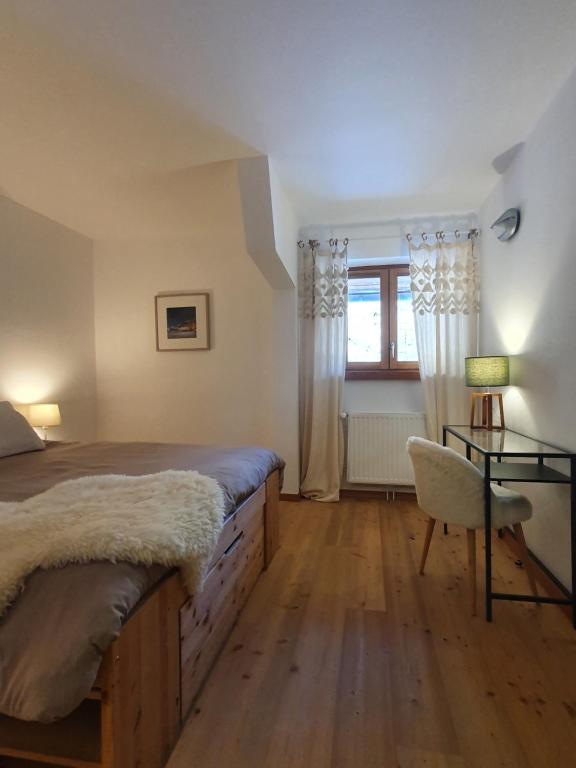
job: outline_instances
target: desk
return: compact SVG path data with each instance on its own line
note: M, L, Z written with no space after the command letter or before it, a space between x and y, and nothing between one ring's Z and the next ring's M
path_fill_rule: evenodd
M484 475L485 521L485 565L486 621L492 621L492 604L494 600L509 600L568 605L572 606L572 623L576 629L576 454L508 429L500 430L473 429L467 426L444 425L443 430L443 445L447 445L448 435L466 444L466 457L472 460L472 449L479 454L480 460L476 465ZM490 483L503 482L528 482L569 484L571 492L571 558L572 594L564 599L557 598L493 592L492 586L491 550L492 546L491 503ZM560 472L544 464L544 459L562 459L567 461L567 473ZM510 462L502 461L507 458L528 460Z

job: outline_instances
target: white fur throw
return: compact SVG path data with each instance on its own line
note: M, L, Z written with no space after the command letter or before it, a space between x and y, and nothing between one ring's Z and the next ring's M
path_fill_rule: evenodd
M183 566L187 588L193 592L204 576L223 526L224 500L222 490L216 481L195 471L166 471L160 473L142 476L103 475L67 481L21 503L0 503L0 617L21 591L26 578L37 568L50 568L98 560L121 561L147 565L156 563L168 566Z

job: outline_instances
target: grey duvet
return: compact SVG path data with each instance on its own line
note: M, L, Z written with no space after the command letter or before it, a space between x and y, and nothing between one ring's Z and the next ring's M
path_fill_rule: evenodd
M95 562L49 570L38 570L28 579L25 589L0 623L0 713L21 719L48 722L64 717L76 708L89 692L95 680L103 654L117 636L128 615L168 571L160 566L145 567L123 563ZM194 469L217 480L224 491L227 516L258 488L272 471L283 468L283 462L275 453L259 448L227 448L149 443L55 444L46 450L0 459L0 501L20 501L43 491L62 481L89 475L111 474L141 475L171 469Z

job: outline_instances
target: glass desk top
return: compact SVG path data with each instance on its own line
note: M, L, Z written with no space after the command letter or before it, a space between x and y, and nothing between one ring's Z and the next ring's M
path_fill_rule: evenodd
M553 458L569 458L576 456L576 452L571 452L558 447L521 434L508 429L500 430L473 429L468 426L460 425L444 425L446 432L461 440L475 450L483 454L488 454L496 456L513 456L518 457L523 456Z

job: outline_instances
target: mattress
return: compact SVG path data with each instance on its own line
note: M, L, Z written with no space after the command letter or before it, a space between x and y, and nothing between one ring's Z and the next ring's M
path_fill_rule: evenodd
M91 690L103 656L133 609L169 571L161 566L144 567L125 563L96 562L50 570L37 570L27 581L24 591L0 623L0 713L21 719L48 722L64 717L76 708ZM172 469L194 469L217 480L225 494L225 515L229 514L261 485L273 470L283 470L284 462L271 451L253 447L233 448L152 443L103 443L89 444L70 443L50 445L45 451L22 454L0 459L0 501L21 501L45 490L62 481L90 475L110 474L141 475Z

